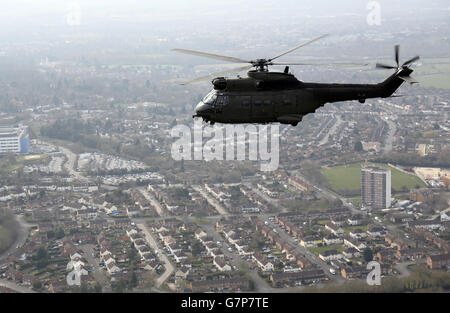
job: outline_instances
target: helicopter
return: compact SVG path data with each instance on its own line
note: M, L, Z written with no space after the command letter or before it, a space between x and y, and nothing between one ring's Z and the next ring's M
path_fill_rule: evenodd
M327 103L356 100L363 104L367 98L384 98L391 97L396 90L405 82L412 84L419 83L410 76L413 71L409 66L421 58L416 56L399 65L399 45L395 45L395 56L396 66L377 63L375 68L392 69L396 70L393 74L383 81L377 84L353 84L302 82L289 72L289 65L368 65L355 63L282 63L272 61L329 35L325 34L303 43L272 58L249 60L185 49L172 49L172 51L234 63L249 63L249 65L197 78L183 84L183 85L212 79L213 89L197 104L193 118L201 118L212 125L216 122L236 124L249 123L264 124L271 123L290 124L296 127L304 116L315 111ZM246 78L225 78L224 75L243 71L249 70ZM282 65L286 66L283 72L277 72L269 71L269 66Z

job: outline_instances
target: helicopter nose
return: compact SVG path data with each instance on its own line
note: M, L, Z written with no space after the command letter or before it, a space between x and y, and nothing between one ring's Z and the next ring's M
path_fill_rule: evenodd
M203 101L199 102L197 106L196 105L194 112L195 110L196 115L194 116L205 117L210 113L211 113L212 108L209 104L205 104L206 103L202 102Z

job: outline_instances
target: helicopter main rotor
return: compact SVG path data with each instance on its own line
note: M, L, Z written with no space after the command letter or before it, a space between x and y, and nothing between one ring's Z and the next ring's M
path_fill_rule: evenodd
M172 49L172 51L178 52L186 54L209 58L224 61L235 63L249 63L252 65L241 67L235 68L221 72L215 73L201 77L195 79L185 83L183 85L196 82L207 80L227 74L234 73L246 70L250 70L251 68L255 67L257 71L263 72L268 71L268 67L274 65L326 65L324 66L333 65L338 65L336 66L345 65L360 65L364 66L368 64L354 63L291 63L293 62L282 63L272 62L276 59L294 51L302 47L328 36L328 33L320 36L303 43L280 54L274 57L269 59L265 59L245 60L240 58L232 57L209 53L202 52L193 50L181 49Z

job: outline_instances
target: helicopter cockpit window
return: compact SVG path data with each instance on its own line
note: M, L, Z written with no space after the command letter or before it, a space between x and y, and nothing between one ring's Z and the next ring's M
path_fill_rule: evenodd
M217 97L216 106L220 107L225 106L228 104L228 96L220 95Z
M214 90L209 93L209 94L204 97L202 101L206 104L212 105L212 107L215 103L217 98L217 94Z

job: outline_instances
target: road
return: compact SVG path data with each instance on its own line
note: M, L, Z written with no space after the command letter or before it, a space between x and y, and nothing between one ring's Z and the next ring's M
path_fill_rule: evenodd
M143 188L138 188L138 189L145 198L145 199L151 203L151 204L155 209L160 217L166 217L167 215L165 211L162 207L158 200L149 192L144 188L142 187Z
M284 213L288 211L287 208L284 207L280 205L279 201L269 197L260 190L258 188L252 187L254 186L250 183L249 183L244 184L248 187L255 193L269 203L279 210L279 212L280 212Z
M95 279L102 287L102 292L110 292L111 290L110 281L106 273L100 266L98 260L99 259L92 255L95 254L94 247L96 246L92 244L81 245L80 247L84 253L84 256L88 262L90 266L94 266L95 268L93 272L93 275Z
M408 268L409 265L416 264L416 262L409 261L411 262L407 262L397 263L394 267L400 274L400 275L396 277L401 278L402 278L410 276L411 274L410 270Z
M155 240L145 224L137 224L137 227L141 229L144 233L146 239L151 248L158 254L159 259L163 262L165 267L165 271L161 276L156 279L155 284L158 289L171 275L174 272L175 268L171 263L169 259L165 254L162 249L160 249L158 245L156 240Z
M437 218L443 214L445 213L446 215L449 211L450 213L450 207L430 217L429 220L433 220ZM448 204L450 204L450 198L447 203Z
M29 288L22 286L10 281L2 279L0 279L0 286L8 288L21 293L36 293L35 291Z
M0 255L0 261L4 260L5 259L10 255L12 254L25 243L29 233L29 229L32 225L27 223L23 220L23 216L21 216L15 215L16 221L18 222L19 226L18 231L18 235L16 239L12 245L5 251Z
M387 153L391 151L393 146L392 145L394 136L396 132L396 125L390 120L386 120L386 124L387 123L389 127L388 134L387 138L385 140L383 150L382 148L383 153Z
M342 121L339 115L335 114L334 116L337 120L334 124L328 131L324 138L319 142L319 146L327 143L330 136L334 134L339 126L342 122Z
M239 268L240 265L244 265L245 267L250 268L250 263L237 254L234 248L232 253L226 248L224 246L225 241L215 229L215 223L210 223L201 225L201 227L208 235L212 237L215 242L219 242L225 257L230 260L231 265ZM249 270L249 274L253 280L255 288L255 292L265 293L270 292L280 292L280 289L275 289L268 285L266 281L259 276L256 269L252 269L254 270Z
M330 270L331 266L322 261L312 254L309 250L302 246L289 235L282 229L277 225L266 219L269 227L276 230L278 235L283 239L289 243L296 248L295 250L300 253L313 264L314 264L323 270L330 280L341 282L345 280L338 275L331 275Z
M70 175L83 182L88 182L89 180L88 178L82 175L74 169L77 155L68 149L60 146L58 146L58 148L61 152L65 154L67 160L64 164L64 168L67 170Z
M205 191L204 191L202 187L197 185L198 186L192 186L192 188L198 192L217 210L219 214L224 215L228 215L228 213L222 205L215 199L211 196Z

